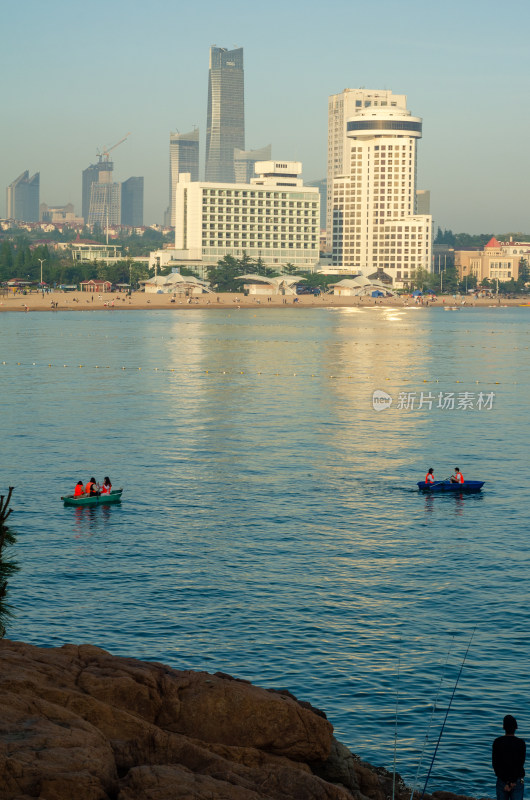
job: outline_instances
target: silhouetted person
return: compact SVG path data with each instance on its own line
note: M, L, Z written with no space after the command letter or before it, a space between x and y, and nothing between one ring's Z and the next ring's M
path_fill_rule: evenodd
M497 777L496 792L497 800L522 800L524 788L524 765L526 753L526 745L524 740L515 736L517 728L517 721L512 715L504 716L503 725L506 734L495 739L492 748L492 766Z

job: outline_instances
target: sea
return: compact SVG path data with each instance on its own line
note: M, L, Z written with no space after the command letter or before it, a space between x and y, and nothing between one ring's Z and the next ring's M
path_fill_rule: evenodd
M360 308L265 308L71 311L0 314L1 492L14 485L10 525L18 540L11 552L21 569L9 582L14 615L6 636L50 648L67 642L95 644L113 653L169 664L175 668L225 672L265 687L284 688L326 712L338 738L365 761L397 771L410 786L436 788L478 797L494 797L491 746L508 712L519 720L519 736L530 738L528 571L530 566L529 444L530 308L385 308L377 306ZM60 496L72 493L77 481L107 476L124 491L121 505L92 508L64 507ZM431 466L438 481L449 477L457 465L466 478L486 481L481 493L425 496L415 486Z

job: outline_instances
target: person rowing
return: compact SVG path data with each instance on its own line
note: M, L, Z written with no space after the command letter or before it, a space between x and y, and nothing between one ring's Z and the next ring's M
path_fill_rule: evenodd
M454 474L452 475L450 479L451 483L456 483L463 484L464 482L464 478L458 467L455 467Z
M85 491L86 495L91 496L96 496L99 494L97 485L94 478L92 477L88 483L86 484Z
M429 469L425 477L425 483L428 484L433 484L435 481L433 468L429 468Z

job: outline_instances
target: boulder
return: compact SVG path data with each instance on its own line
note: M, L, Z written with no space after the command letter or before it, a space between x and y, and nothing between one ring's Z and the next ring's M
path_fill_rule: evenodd
M307 703L301 704L289 693L268 691L229 676L170 669L164 665L117 657L90 645L41 648L2 639L0 643L0 797L4 800L39 798L46 800L99 800L145 798L294 798L347 800L353 796L346 788L318 777L309 765L324 763L331 753L333 740L332 725Z
M161 664L114 656L92 645L40 648L17 642L0 640L0 796L1 800L234 800L387 800L392 794L393 776L385 770L370 767L333 738L333 729L323 713L284 690L266 690L224 674L174 670ZM410 792L396 775L395 800L409 800ZM435 793L436 800L457 800L448 793Z

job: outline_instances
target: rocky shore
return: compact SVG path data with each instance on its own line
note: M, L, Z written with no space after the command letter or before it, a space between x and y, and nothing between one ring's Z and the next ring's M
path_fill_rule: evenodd
M0 797L5 800L243 800L385 800L392 796L392 774L361 761L334 738L332 726L323 713L285 691L266 690L227 675L175 670L163 665L114 656L90 644L47 649L2 639L0 643ZM409 800L410 792L398 777L396 800ZM439 800L457 800L457 796L440 791L432 795Z

